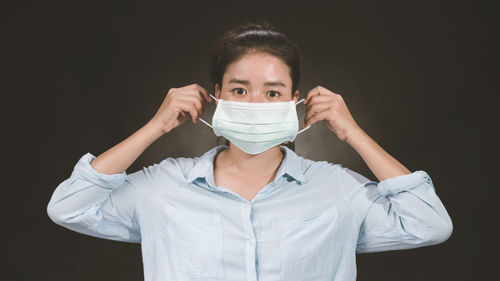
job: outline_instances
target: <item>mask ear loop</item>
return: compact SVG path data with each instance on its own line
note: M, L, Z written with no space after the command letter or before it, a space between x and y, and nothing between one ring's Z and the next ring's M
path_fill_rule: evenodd
M310 125L305 128L299 131L298 131L297 135L303 132L311 127L311 125ZM295 104L296 105L297 105L303 102L305 100L303 99L302 99Z
M200 117L199 118L200 122L201 121L213 129L212 125L211 125ZM218 99L211 94L209 94L213 99L218 101Z

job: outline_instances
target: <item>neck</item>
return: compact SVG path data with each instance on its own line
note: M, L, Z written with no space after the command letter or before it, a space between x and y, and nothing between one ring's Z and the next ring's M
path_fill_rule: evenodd
M229 147L218 154L217 168L222 169L229 169L242 175L245 175L261 177L261 176L265 177L276 173L284 157L279 145L271 148L264 152L255 155L249 154L243 151L231 143Z

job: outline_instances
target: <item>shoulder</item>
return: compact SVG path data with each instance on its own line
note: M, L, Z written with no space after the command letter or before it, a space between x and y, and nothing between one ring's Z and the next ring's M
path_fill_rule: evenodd
M163 175L172 176L186 176L194 167L198 161L199 161L200 157L188 158L190 157L167 157L159 162L152 165L147 168L151 173L154 178L157 178Z
M187 179L193 170L198 171L204 171L209 169L212 164L211 162L213 158L217 152L217 147L215 147L198 156L194 157L168 157L157 163L147 168L151 171L151 172L155 178L163 176L172 177L181 177Z
M315 178L328 178L335 177L343 168L341 164L329 162L330 161L321 161L309 159L301 156L297 157L301 169L306 177L310 179Z
M195 159L191 158L179 157L167 157L160 161L144 167L132 173L127 173L127 180L133 183L144 182L148 182L152 183L162 179L162 177L167 176L182 175L185 171L189 171L192 166L194 165Z
M341 165L327 161L317 161L308 159L304 159L304 163L303 165L308 168L309 172L322 173L330 173L337 172L341 167Z
M363 175L339 163L334 163L327 161L317 161L301 157L298 157L302 160L300 161L306 176L310 178L319 177L326 177L331 179L334 178L340 181L344 185L354 186L372 182L372 181Z

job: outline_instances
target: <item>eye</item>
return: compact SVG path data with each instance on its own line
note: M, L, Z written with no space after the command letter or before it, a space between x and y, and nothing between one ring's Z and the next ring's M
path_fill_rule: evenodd
M230 91L234 93L235 93L235 89L236 91L236 95L243 95L245 91L245 89L241 88L235 88Z
M270 97L275 98L280 96L282 94L277 91L269 91L268 94Z

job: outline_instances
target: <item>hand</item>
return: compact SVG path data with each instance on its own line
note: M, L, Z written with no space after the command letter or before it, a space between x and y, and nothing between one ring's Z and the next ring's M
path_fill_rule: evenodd
M323 120L328 128L330 130L335 133L340 140L346 141L351 134L360 128L354 120L349 111L341 95L334 93L323 87L317 86L308 92L303 102L307 105L304 127L311 125L319 121Z
M167 133L176 127L184 123L188 118L188 112L191 116L193 124L198 122L198 118L202 115L205 104L205 100L211 102L212 100L208 94L207 90L197 84L192 84L179 88L171 88L168 92L164 100L159 109L150 122L159 128L163 133Z

